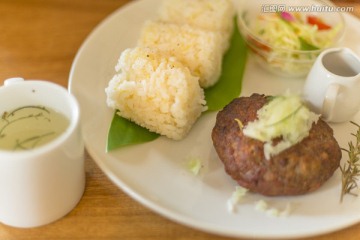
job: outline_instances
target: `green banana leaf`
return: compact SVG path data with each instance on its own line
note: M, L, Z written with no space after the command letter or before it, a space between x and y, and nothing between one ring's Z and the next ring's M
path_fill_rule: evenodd
M237 19L234 17L234 29L229 48L224 56L222 66L222 73L217 83L213 86L205 90L205 97L208 108L207 112L220 110L232 100L240 95L242 84L242 80L247 58L247 49L246 44L237 27ZM154 140L161 135L152 132L120 116L115 112L109 129L106 150L108 152L112 150L126 146L148 142Z
M209 88L205 89L205 97L208 107L208 111L216 111L220 110L228 104L232 100L240 95L242 86L242 80L247 58L247 48L246 44L239 31L237 25L237 21L235 17L233 34L230 42L230 46L223 59L222 68L222 72L220 77L217 83L213 86Z

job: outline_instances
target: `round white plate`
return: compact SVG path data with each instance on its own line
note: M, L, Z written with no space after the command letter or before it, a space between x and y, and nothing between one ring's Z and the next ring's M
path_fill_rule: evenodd
M151 143L127 147L107 153L105 152L107 133L114 112L106 106L106 96L104 90L115 71L114 67L121 52L126 48L136 46L141 27L146 20L155 17L160 0L139 0L132 2L114 13L101 23L90 35L80 49L75 59L71 70L69 88L79 101L81 108L83 133L87 149L102 171L118 186L133 198L154 211L181 224L208 232L227 236L269 238L290 238L311 236L337 230L359 222L360 218L360 199L348 195L342 204L339 203L340 193L340 174L339 170L323 187L313 193L296 197L280 197L268 198L255 194L248 194L237 206L233 214L228 211L227 203L237 184L225 173L213 147L210 135L215 121L216 113L208 114L200 118L186 138L181 141L174 141L161 137ZM249 58L243 84L242 95L247 96L254 92L268 94L282 93L288 89L295 91L301 91L304 79L287 79L274 76L261 69ZM283 209L288 202L293 206L290 215L286 217L271 217L264 213L255 210L255 202L261 199L268 201L271 206ZM357 40L360 39L359 20L346 14L347 33L351 33L351 38L346 35L344 44L359 53L359 49L356 49ZM357 130L349 123L332 125L340 146L347 147L347 142L351 139L350 132ZM189 159L195 157L201 159L203 166L199 175L195 176L187 170L186 165Z

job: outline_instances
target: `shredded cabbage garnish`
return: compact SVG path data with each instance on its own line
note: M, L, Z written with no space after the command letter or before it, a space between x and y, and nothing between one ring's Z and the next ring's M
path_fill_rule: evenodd
M235 207L247 193L248 191L248 189L238 186L236 186L235 190L232 194L231 198L227 201L228 211L233 213L234 211L235 213Z
M262 200L257 201L255 205L255 210L259 211L264 212L268 209L268 203L265 201L261 199Z
M292 209L291 203L287 203L284 209L279 209L272 206L262 199L256 201L254 207L256 211L262 212L269 216L274 217L287 217L290 213ZM245 197L249 190L245 188L240 186L236 186L236 188L227 202L228 211L231 213L235 213L236 211L236 205Z
M195 175L198 175L202 166L201 160L197 158L193 158L188 161L187 166L188 170Z
M242 121L237 118L233 119L238 123L240 131L241 130L242 130L244 126L242 122L240 122Z
M264 154L266 159L270 159L273 156L294 145L303 139L308 136L308 135L313 123L319 119L319 115L312 112L303 104L300 97L297 95L286 94L288 95L279 96L275 97L262 107L257 113L258 119L247 124L243 129L244 135L264 142ZM274 146L273 139L280 138L282 139Z
M255 210L257 211L266 213L268 216L275 217L286 217L290 214L291 210L291 204L289 203L287 203L285 209L281 210L277 208L269 206L269 205L266 201L261 199L262 200L257 201L255 205Z

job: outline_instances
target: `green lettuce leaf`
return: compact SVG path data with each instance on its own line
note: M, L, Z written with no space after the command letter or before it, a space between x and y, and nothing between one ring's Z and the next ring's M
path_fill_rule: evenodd
M319 48L309 43L304 39L301 37L299 37L299 40L301 45L300 49L306 51L320 50L319 49Z
M224 56L222 66L222 73L217 83L213 86L205 90L205 97L208 108L207 112L220 110L228 104L232 100L240 95L242 84L242 78L246 64L247 54L247 49L246 44L237 27L237 19L234 17L234 29L229 48ZM108 152L115 149L126 146L148 142L154 140L161 135L152 132L120 116L115 112L109 129L106 150Z

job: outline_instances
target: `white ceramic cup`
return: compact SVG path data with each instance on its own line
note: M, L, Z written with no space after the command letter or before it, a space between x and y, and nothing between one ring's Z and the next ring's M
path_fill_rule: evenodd
M325 120L329 122L342 122L350 120L360 109L360 59L353 51L348 48L332 48L322 52L318 57L308 75L304 86L303 93L304 98L308 103L312 110L322 115Z
M62 217L71 211L77 204L83 195L85 184L84 155L84 145L80 130L80 115L78 103L74 97L68 93L65 88L50 82L33 80L25 81L19 78L5 80L4 86L0 87L0 113L26 105L42 105L53 109L65 115L70 121L69 125L63 133L51 142L32 150L16 151L10 151L0 150L0 222L15 227L36 227L50 223Z

